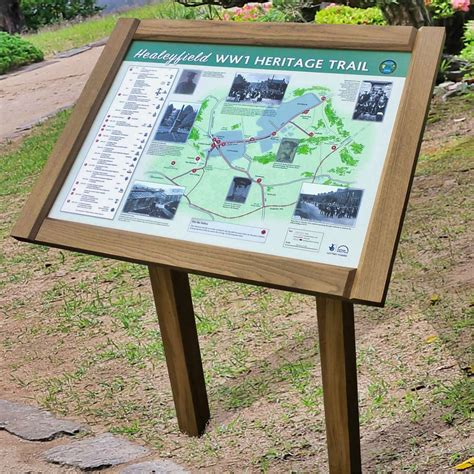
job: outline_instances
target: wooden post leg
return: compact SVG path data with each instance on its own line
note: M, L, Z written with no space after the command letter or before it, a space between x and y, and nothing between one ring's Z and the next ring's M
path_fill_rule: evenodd
M210 416L200 352L188 276L185 272L167 269L154 265L149 265L149 271L160 327L177 416L180 430L185 433L192 436L198 436L203 433Z
M317 309L325 414L328 451L330 472L340 474L361 473L360 439L359 424L354 323L354 311L353 304L326 297L317 297Z

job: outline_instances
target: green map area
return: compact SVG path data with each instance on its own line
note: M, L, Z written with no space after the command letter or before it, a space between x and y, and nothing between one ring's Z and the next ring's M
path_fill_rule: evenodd
M185 143L179 145L179 154L150 156L142 179L185 188L178 213L188 212L192 216L237 223L269 219L291 219L303 183L348 187L355 183L362 165L370 156L365 143L373 125L368 122L358 122L337 112L333 104L332 91L327 87L315 86L308 88L288 88L281 103L255 104L232 102L227 97L228 90L215 91L196 106L199 110Z

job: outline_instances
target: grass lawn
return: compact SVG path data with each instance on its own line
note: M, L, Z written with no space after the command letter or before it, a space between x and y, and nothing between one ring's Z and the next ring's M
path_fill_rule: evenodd
M119 18L129 18L148 19L155 18L178 19L191 19L196 17L198 13L202 13L202 9L188 8L187 9L178 3L171 0L166 0L162 3L154 4L132 9L122 13L113 14L91 18L79 23L68 24L55 26L43 29L37 33L24 35L25 38L44 52L45 56L49 56L58 52L85 45L92 42L97 41L108 36L112 31L116 23ZM215 13L215 9L211 11Z
M198 439L185 437L178 431L159 330L146 267L13 241L7 236L32 185L70 112L64 112L38 127L23 142L4 146L0 162L1 266L0 303L0 398L14 398L84 422L97 432L103 429L126 435L157 450L157 456L171 459L196 472L327 472L327 465L315 298L191 275L192 289L212 417L205 435ZM474 139L459 131L473 121L474 97L467 95L434 104L425 138L385 309L356 307L356 331L362 449L364 472L447 472L456 464L472 455L470 413L473 396L471 340L473 323L472 258L469 248L472 218L472 170L474 163Z

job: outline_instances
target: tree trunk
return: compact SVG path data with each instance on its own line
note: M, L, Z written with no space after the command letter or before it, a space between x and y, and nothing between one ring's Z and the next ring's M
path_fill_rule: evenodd
M431 18L423 0L400 0L396 3L382 3L380 7L387 21L391 25L396 25L413 26L417 28L424 26L428 26L432 24Z
M0 31L5 31L11 34L20 32L25 26L23 14L22 14L19 2L19 0L0 0Z

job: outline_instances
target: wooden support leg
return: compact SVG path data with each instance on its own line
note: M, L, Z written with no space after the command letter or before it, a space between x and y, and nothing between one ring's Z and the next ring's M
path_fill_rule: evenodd
M360 441L357 386L355 339L354 328L354 311L353 304L326 297L317 297L317 308L324 400L328 452L330 472L338 474L355 473L361 473Z
M187 273L168 269L153 265L149 265L149 271L160 327L177 416L180 430L185 433L192 436L198 436L203 433L210 416L204 377L188 277Z

